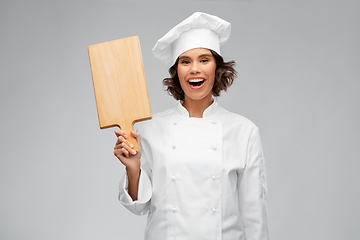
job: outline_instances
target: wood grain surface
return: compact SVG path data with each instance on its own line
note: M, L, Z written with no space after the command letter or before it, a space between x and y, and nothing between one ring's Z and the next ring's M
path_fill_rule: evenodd
M88 47L91 68L100 126L101 129L118 126L125 131L128 137L128 141L134 145L134 149L138 151L137 143L130 133L134 128L134 123L152 118L151 109L141 51L140 44L138 36L126 38L92 45Z

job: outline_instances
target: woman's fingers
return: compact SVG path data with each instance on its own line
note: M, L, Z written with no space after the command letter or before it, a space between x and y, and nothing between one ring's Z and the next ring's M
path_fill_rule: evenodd
M129 157L131 153L131 155L136 155L136 151L132 149L133 147L133 145L125 139L128 137L126 135L123 130L117 129L116 128L115 133L118 137L116 142L114 150L114 154L116 155L119 153L123 155L124 156ZM135 136L132 134L134 136L139 137L140 134L136 133L135 132ZM119 150L120 152L115 153L116 150Z
M122 155L128 157L131 155L129 154L135 155L134 152L137 153L132 149L125 143L119 143L121 144L117 144L114 148L114 153L118 158L118 155Z
M114 148L114 150L120 150L124 153L126 153L126 155L129 155L129 153L133 155L137 154L136 153L136 151L132 149L133 148L128 145L131 144L126 141L124 141L118 140Z
M121 148L118 146L117 145L114 149L114 155L120 159L122 155L123 156L128 157L130 156L128 151L126 149L122 148Z
M120 129L117 129L114 131L117 137L122 136L123 136L126 140L127 136L124 131Z
M126 142L131 148L131 144L127 141L126 140L123 136L119 136L117 140L116 145L120 144L124 142Z
M122 148L121 147L121 152L123 156L129 157L130 156L128 151L126 149Z
M133 131L130 133L132 137L136 138L138 144L139 150L139 152L136 152L133 148L132 144L128 141L127 142L127 137L123 131L119 129L116 129L115 132L117 139L114 149L114 154L126 167L126 169L130 169L136 170L136 171L140 169L140 163L141 153L140 149L141 143L140 134L136 132Z
M124 133L123 135L120 131L116 131L115 129L115 132L118 137L116 144L116 145L120 144L124 142L132 148L133 147L131 143L126 140L127 137Z
M141 145L141 142L140 133L132 131L131 132L132 136L137 140L138 145Z
M127 158L131 156L132 155L137 155L137 153L133 148L134 146L128 141L127 140L128 137L123 130L119 129L117 129L114 131L117 137L117 140L114 149L114 155L120 159L121 156L127 157ZM136 139L138 144L139 150L140 151L141 146L141 142L140 133L132 131L131 130L131 135Z
M126 142L121 142L123 143L119 144L121 146L125 149L130 153L133 155L137 154L136 153L136 151L130 147L130 143Z
M140 133L132 131L131 132L132 136L136 139L138 146L139 151L141 151L141 140Z

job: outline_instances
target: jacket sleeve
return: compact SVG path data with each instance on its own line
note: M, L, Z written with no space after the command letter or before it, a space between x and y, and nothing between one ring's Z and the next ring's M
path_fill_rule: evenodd
M142 148L141 163L141 170L138 188L138 199L134 202L128 192L128 179L126 171L120 183L119 190L119 199L120 203L126 207L130 211L135 214L140 215L144 215L149 211L152 194L151 170L146 159L146 153Z
M268 240L267 205L267 188L265 166L265 160L263 154L259 132L257 126L253 131L250 137L247 153L247 161L243 172L239 173L240 182L238 185L238 191L239 207L242 217L245 235L245 239L250 240Z

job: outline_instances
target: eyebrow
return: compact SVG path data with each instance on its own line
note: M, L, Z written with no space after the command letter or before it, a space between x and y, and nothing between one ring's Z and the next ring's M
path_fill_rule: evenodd
M198 57L198 58L205 57L213 57L212 54L209 54L205 53L207 54L203 54L199 56ZM179 60L185 58L191 58L188 56L184 55L180 57L179 56Z

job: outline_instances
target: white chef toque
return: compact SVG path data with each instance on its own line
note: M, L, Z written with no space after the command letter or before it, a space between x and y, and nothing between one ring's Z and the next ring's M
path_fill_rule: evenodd
M169 64L174 64L180 55L188 50L196 48L205 48L213 50L220 55L220 46L228 40L231 30L231 24L228 22L216 16L200 12L196 12L174 27L161 38L157 42L152 50L155 57Z

